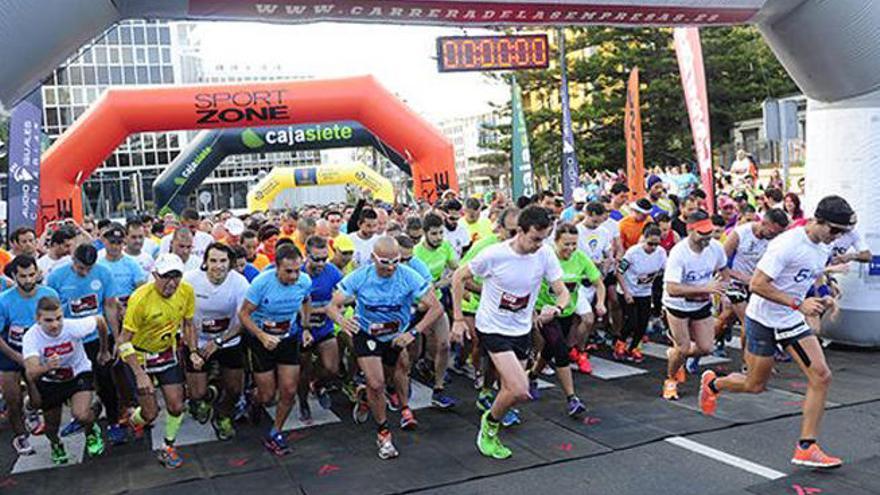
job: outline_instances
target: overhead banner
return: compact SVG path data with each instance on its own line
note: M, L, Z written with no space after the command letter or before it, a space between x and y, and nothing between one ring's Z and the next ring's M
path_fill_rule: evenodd
M627 178L628 186L633 199L645 197L645 179L643 155L643 144L640 111L639 71L637 67L631 70L627 86L625 113L625 127Z
M579 186L579 170L574 145L569 99L564 29L558 29L558 44L560 52L561 82L560 96L562 111L563 148L562 165L562 181L564 201L567 206L571 204L574 189Z
M447 0L296 0L277 1L250 0L190 0L189 14L194 17L240 19L261 19L279 22L345 21L469 25L531 25L612 24L643 25L682 24L716 25L747 22L754 16L765 0L728 0L724 2L700 0L642 0L635 2L630 0L550 1L539 2L527 1Z
M535 193L530 155L528 135L522 103L521 87L514 76L511 83L512 93L512 195L514 199L524 196L530 196Z
M700 172L702 186L707 195L707 207L710 213L714 213L715 209L714 178L713 173L709 111L703 59L699 32L698 28L674 28L674 42L693 138L695 151Z
M39 182L41 149L42 103L41 87L40 86L13 108L9 124L8 162L9 166L8 181L7 232L11 233L20 227L35 227L39 213Z
M329 164L318 166L296 167L276 167L253 187L247 194L247 203L249 212L266 211L272 208L274 198L284 190L299 187L334 185L344 184L368 189L372 191L375 198L390 204L394 203L394 190L391 181L369 167L361 163L351 164Z
M211 173L227 156L257 153L284 152L370 146L386 157L407 175L411 175L410 166L403 157L380 140L366 128L356 121L342 121L311 124L267 127L204 130L198 134L153 183L154 202L160 215L171 211L179 213L186 207L188 198Z

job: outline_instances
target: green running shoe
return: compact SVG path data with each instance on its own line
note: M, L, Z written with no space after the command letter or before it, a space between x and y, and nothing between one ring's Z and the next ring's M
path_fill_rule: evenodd
M54 444L54 442L51 446L51 459L52 463L56 465L60 465L67 464L69 459L67 454L63 443Z
M86 446L87 454L91 457L101 456L104 452L104 444L101 433L101 429L97 424L93 424L90 432L86 434Z
M215 416L212 420L212 425L219 440L223 440L223 441L232 439L236 434L232 419L228 417L219 417Z
M493 424L489 422L490 411L486 411L482 416L480 429L477 439L477 447L481 454L487 457L498 459L508 459L512 454L511 450L504 446L500 441L498 436L500 424L498 423Z

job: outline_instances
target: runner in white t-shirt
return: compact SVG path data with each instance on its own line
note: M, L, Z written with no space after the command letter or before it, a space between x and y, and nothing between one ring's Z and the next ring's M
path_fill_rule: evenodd
M360 267L371 262L371 258L374 247L380 236L376 235L378 227L378 216L375 210L369 208L365 208L360 212L360 216L358 220L358 230L354 233L350 233L349 237L354 245L354 253L353 260L355 267Z
M791 354L808 380L800 436L791 463L798 465L817 468L832 468L842 465L841 459L824 454L816 442L832 375L819 342L804 318L817 315L833 304L829 297L806 297L808 291L824 270L830 251L828 244L853 229L856 222L855 214L846 200L838 196L827 196L819 202L813 218L804 226L785 232L771 242L765 254L758 263L750 285L752 293L746 312L747 344L744 349L749 360L748 374L735 373L719 378L713 370L703 372L700 390L700 406L705 415L715 414L717 397L721 391L733 393L760 393L765 390L774 365L773 354L778 344Z
M673 346L667 350L668 372L663 388L663 397L667 400L678 400L677 385L686 381L683 366L687 357L697 357L711 353L714 337L714 326L711 297L715 294L724 295L728 278L727 259L722 245L712 238L714 227L707 212L698 210L687 217L688 236L673 247L669 254L664 275L664 291L662 299L668 322Z
M69 461L64 445L58 435L63 405L69 400L73 417L83 426L86 433L86 451L90 457L101 455L104 450L101 429L95 422L96 418L91 406L94 394L94 380L90 361L84 349L82 340L91 335L97 327L100 342L98 360L105 364L112 358L108 350L108 326L102 316L95 316L79 319L64 319L61 302L53 297L44 297L37 302L36 323L24 334L22 342L22 355L28 380L36 385L39 392L38 407L42 408L46 424L45 434L51 444L51 458L54 464L65 464Z
M445 238L452 246L459 258L461 257L471 243L471 237L468 228L460 222L462 215L462 204L456 199L450 199L444 205L443 210L445 214L444 222L445 226L444 232Z
M244 353L240 337L241 327L238 314L250 285L244 276L232 269L233 252L227 245L213 242L206 251L202 269L185 272L183 279L193 287L195 294L195 311L193 322L198 338L198 352L204 364L197 369L187 358L187 384L190 400L190 413L203 425L210 418L217 437L226 441L236 435L232 420L235 405L241 393L243 384ZM206 399L208 391L208 363L215 359L221 368L223 392L217 401L217 411L212 415L211 401ZM184 354L189 357L192 353L188 350Z
M459 268L454 274L452 292L454 321L453 339L460 342L467 330L461 304L465 291L465 285L476 276L483 278L479 307L476 316L476 326L480 341L493 363L502 385L491 407L482 417L480 430L477 440L479 452L488 457L505 460L513 453L499 441L498 434L502 419L508 410L520 402L529 400L529 385L524 363L528 356L531 340L530 336L534 318L545 322L559 315L570 300L570 295L562 280L563 271L553 249L544 246L544 241L552 230L553 220L549 211L537 206L529 206L519 214L517 235L511 240L488 247L468 263ZM538 316L533 313L541 283L546 280L556 296L556 305L546 305Z

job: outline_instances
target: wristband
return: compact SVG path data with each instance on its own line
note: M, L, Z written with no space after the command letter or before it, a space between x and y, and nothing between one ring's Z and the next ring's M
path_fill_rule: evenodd
M130 342L126 342L118 345L118 349L121 359L125 359L129 356L134 354L135 350L133 346Z
M793 310L797 311L799 310L802 303L803 302L796 298L794 299L793 299L789 306Z

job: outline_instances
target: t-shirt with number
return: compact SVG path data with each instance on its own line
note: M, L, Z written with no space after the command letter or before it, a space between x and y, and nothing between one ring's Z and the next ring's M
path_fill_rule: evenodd
M663 271L667 261L666 251L660 247L655 248L652 253L647 253L641 243L629 248L624 255L618 265L618 270L623 277L623 282L632 297L644 297L651 296L654 281ZM623 295L623 289L618 286L617 293Z
M578 298L578 287L584 283L594 284L602 278L602 274L590 258L580 250L574 250L568 259L558 259L563 272L562 280L570 293L570 302L562 311L561 316L566 317L572 315L576 309ZM546 280L542 282L536 305L536 310L541 310L544 306L556 304L556 296Z
M681 311L696 311L710 303L711 299L709 295L693 297L678 297L670 296L668 292L668 283L672 282L689 286L703 286L709 284L716 273L726 267L727 259L722 245L716 240L711 240L708 246L698 253L693 250L688 239L684 239L672 248L668 256L664 277L664 292L662 298L663 305L670 308Z
M326 263L320 273L309 275L312 282L310 297L312 311L310 318L311 333L315 337L326 335L333 332L333 322L324 312L318 313L313 310L319 308L325 308L330 302L338 284L342 280L343 276L340 270L334 264ZM304 265L302 269L305 274L306 269Z
M753 227L755 226L754 221L737 226L734 230L738 237L738 244L733 256L731 269L749 276L753 275L755 268L767 249L769 243L769 239L760 239L754 233Z
M240 323L238 313L243 303L249 284L243 275L235 271L230 271L223 282L217 286L211 282L206 272L201 270L185 272L183 280L192 286L195 296L195 308L193 323L198 335L198 346L203 349L211 339L223 335L227 330L239 327ZM236 336L225 343L223 347L233 347L240 342L240 337Z
M481 239L472 245L463 258L461 263L466 264L488 247L500 243L496 234L493 234ZM462 303L462 310L475 315L479 306L480 298L478 294L466 290ZM474 275L474 283L482 284L482 278Z
M822 274L827 260L831 253L831 246L812 242L807 235L804 227L799 227L782 234L770 242L764 255L758 263L756 268L771 278L773 287L792 298L803 300L809 289ZM748 317L766 326L773 328L786 328L795 326L804 322L804 317L800 312L768 300L754 292L749 301L746 311Z
M176 349L178 332L184 319L193 319L195 311L195 296L193 287L187 282L181 281L176 291L168 298L164 297L156 287L155 282L151 282L141 286L130 296L123 324L124 330L132 333L131 344L143 353L158 353ZM139 360L145 357L139 354Z
M563 272L558 259L550 247L543 245L534 253L520 254L512 249L512 240L488 247L468 263L471 272L475 275L483 278L480 304L476 314L476 326L480 332L514 337L526 335L531 331L533 313L542 281L554 282L562 278Z
M346 276L339 284L339 291L347 297L353 297L356 303L355 314L361 331L380 341L390 341L401 332L408 329L411 319L411 307L430 290L431 284L414 270L404 265L399 265L390 277L380 277L373 264L359 268Z
M100 263L96 263L85 277L78 275L74 270L72 261L53 270L47 278L47 285L54 289L60 297L65 318L78 318L102 314L104 310L104 301L114 297L117 291L114 278L110 270ZM93 332L93 334L85 339L86 344L98 338L97 332Z
M354 254L351 261L358 267L371 263L371 257L375 243L377 242L380 236L374 235L367 239L362 239L358 232L349 236L354 246Z
M139 285L148 282L148 275L134 258L124 254L120 259L113 261L108 260L106 257L99 257L98 263L108 268L112 275L114 280L114 291L111 295L119 300L122 304L126 304L129 297Z
M23 337L27 330L36 322L36 310L39 300L45 297L59 298L57 293L54 289L40 285L36 287L34 295L30 297L23 297L15 286L0 293L0 331L7 344L15 350L21 350Z
M74 319L70 318L64 319L62 327L58 335L53 337L47 334L38 324L34 324L26 333L23 340L22 355L24 359L38 357L41 365L45 364L53 357L57 355L60 359L59 366L42 376L41 380L51 382L62 382L71 380L82 373L91 371L91 363L86 354L83 347L83 339L97 330L97 319L93 316L84 318Z
M293 336L301 333L301 328L297 321L304 301L308 300L312 287L312 282L308 274L301 272L294 283L286 285L281 283L278 279L276 270L272 268L265 271L255 278L247 292L246 299L256 307L251 316L256 326L268 334L282 337Z

